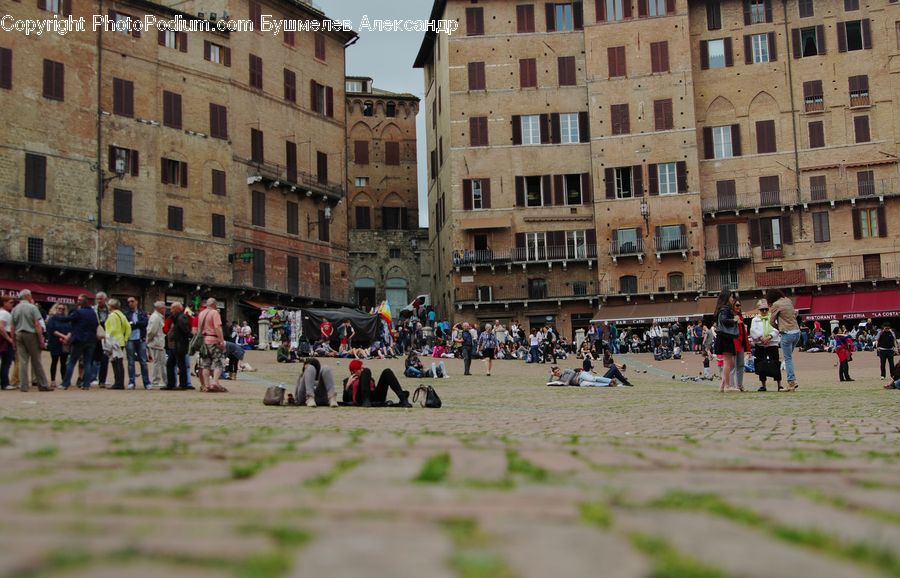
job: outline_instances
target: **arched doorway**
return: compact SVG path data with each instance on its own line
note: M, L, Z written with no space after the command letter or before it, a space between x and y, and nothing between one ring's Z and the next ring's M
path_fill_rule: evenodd
M355 281L356 304L361 310L369 311L376 303L376 287L375 280L371 278L360 278Z
M393 277L386 280L385 287L386 298L391 308L392 315L397 316L402 309L409 303L408 288L408 283L405 278Z

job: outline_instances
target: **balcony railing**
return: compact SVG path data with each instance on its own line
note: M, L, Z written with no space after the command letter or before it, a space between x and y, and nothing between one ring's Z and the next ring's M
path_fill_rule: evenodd
M778 247L774 248L761 248L761 255L763 259L772 259L781 258L784 256L784 252L783 247Z
M614 262L617 258L635 256L641 259L645 253L644 248L644 239L638 239L631 241L610 241L609 246L609 255L613 258Z
M557 246L523 247L477 250L462 249L454 251L452 259L454 267L464 267L493 266L514 263L542 263L551 261L564 262L590 261L597 259L597 245L580 245L576 246Z
M705 252L705 260L711 262L716 261L739 260L750 260L752 257L752 250L750 244L746 243L723 244L713 247L707 248Z
M502 285L468 285L455 288L455 299L457 303L483 304L488 303L500 303L516 301L572 300L597 297L599 281L592 279L551 279L547 280L533 279L524 284Z
M850 99L850 107L859 107L870 106L870 99L868 94L863 95L851 96Z
M900 178L889 178L859 181L855 179L829 183L824 186L803 188L799 192L795 190L788 190L744 193L739 195L725 195L702 200L702 211L707 214L714 214L718 212L738 212L744 210L756 210L764 208L792 206L800 204L843 201L876 197L900 196Z
M249 165L251 174L255 169L256 174L270 183L278 182L280 187L297 187L307 191L328 193L340 198L345 196L344 188L338 183L320 181L319 176L299 170L289 172L287 167L275 163L254 161L250 159L234 156L234 160Z
M689 249L690 245L688 236L684 235L685 236L671 237L654 237L654 250L657 255L672 253L678 253L685 254Z

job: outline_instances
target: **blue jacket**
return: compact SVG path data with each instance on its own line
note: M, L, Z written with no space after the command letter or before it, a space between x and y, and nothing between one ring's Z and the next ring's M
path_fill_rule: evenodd
M59 355L62 351L62 345L55 333L59 332L63 334L67 334L71 331L69 318L62 316L50 316L47 320L46 324L47 330L47 348L50 353L54 355Z
M96 311L91 307L84 307L73 310L68 317L68 321L71 325L72 333L72 342L87 343L97 340L97 328L99 323Z
M133 313L129 308L121 311L131 324L131 330L140 330L140 338L142 341L146 341L146 336L149 317L147 313L141 309L137 309L138 319L136 323L132 322Z

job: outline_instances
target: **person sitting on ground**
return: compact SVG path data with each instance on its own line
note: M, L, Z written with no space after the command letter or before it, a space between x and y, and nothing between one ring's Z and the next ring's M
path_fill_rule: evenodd
M334 351L327 340L321 339L315 344L314 348L314 352L315 356L320 357L337 357L338 353Z
M446 369L445 363L441 361L437 363L431 362L431 369L425 369L418 355L412 350L405 361L405 369L404 374L406 377L419 378L423 377L428 378L449 378Z
M623 364L620 366L616 364L613 357L611 352L608 349L603 352L603 364L604 368L609 368L613 366L624 372L627 368L627 364Z
M613 362L607 369L602 377L609 379L615 378L625 386L631 387L632 385L630 381L626 378L622 372L625 368L624 364L621 369ZM588 372L592 372L594 365L590 359L584 359L582 366L582 370Z
M400 407L412 407L409 401L410 393L402 388L391 368L384 369L376 383L373 379L371 370L364 368L362 360L352 360L349 365L350 375L344 382L343 400L345 405L351 405L365 407L382 407L387 406L387 395L388 389L392 390L398 397Z
M584 340L581 345L580 356L582 359L587 358L594 359L591 349L590 344L588 340Z
M338 407L333 375L330 367L322 367L318 359L308 358L304 361L303 370L297 381L295 392L295 403L312 407L319 405L333 407Z
M897 364L891 377L891 381L888 382L884 387L884 389L891 389L900 390L900 364Z
M277 363L294 363L297 361L296 352L291 347L289 341L285 339L281 343L276 353L276 359Z

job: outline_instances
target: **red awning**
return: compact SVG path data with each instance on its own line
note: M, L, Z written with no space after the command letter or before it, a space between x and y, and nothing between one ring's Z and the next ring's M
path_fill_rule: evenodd
M39 301L59 303L74 305L78 296L83 294L94 300L94 293L77 286L72 285L14 280L0 280L0 296L17 296L19 291L26 289L30 290L35 300Z
M810 321L842 320L846 319L869 318L900 317L900 290L884 290L856 293L847 293L832 295L818 295L814 296L810 313L802 315L804 319Z
M813 299L813 295L797 295L794 300L794 306L795 310L800 311L808 311L811 307Z

